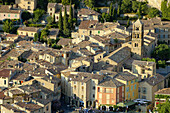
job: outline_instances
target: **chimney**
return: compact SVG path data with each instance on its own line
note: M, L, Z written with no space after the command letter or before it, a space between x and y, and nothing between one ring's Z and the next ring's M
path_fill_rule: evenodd
M12 75L12 70L10 70L10 75Z
M82 80L84 80L84 77L82 75Z
M52 80L52 76L50 76L51 81Z

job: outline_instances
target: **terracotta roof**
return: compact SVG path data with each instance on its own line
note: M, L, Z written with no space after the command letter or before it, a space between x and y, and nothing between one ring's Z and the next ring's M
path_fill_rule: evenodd
M159 94L162 95L170 95L170 88L165 88L160 90L156 92L155 91L155 95Z
M78 15L97 15L95 16L101 15L99 13L95 11L90 9L83 8L78 11Z
M55 8L57 4L58 3L48 3L48 8Z
M0 70L0 77L10 77L11 75L10 74L11 70L13 72L15 71L11 69L4 69Z
M154 86L163 81L164 81L165 77L159 74L157 74L151 77L146 79L145 81L149 84L153 86Z
M129 57L128 56L132 55L131 54L130 49L129 47L122 47L116 50L111 53L110 54L108 57L110 59L116 62L117 63L119 63L125 59Z
M155 62L143 61L138 60L134 60L132 63L132 65L136 65L144 67L142 66L152 66L156 63Z
M37 32L38 30L38 28L34 27L28 27L22 26L24 27L19 27L18 30L22 31L26 31Z
M17 108L12 105L8 104L3 104L2 106L9 110L11 110L11 113L13 110L13 113L25 113L25 111L23 111Z
M120 82L119 81L114 79L110 77L107 78L101 81L98 85L98 86L111 87L119 87L125 84L122 83Z
M115 76L113 77L121 80L128 81L133 80L138 78L138 77L128 72L120 72Z
M88 20L86 21L82 21L79 26L79 29L87 29L91 26L89 25L93 25L97 23L99 21L93 20Z
M43 107L36 104L29 102L30 103L21 102L17 102L19 103L14 103L17 105L22 108L24 108L29 111L34 111L39 109Z
M11 8L10 10L11 5L0 5L0 13L15 13L16 14L21 12L21 11L17 9L13 9Z
M61 38L58 42L57 45L61 45L65 46L69 44L70 43L72 43L72 39L65 38Z

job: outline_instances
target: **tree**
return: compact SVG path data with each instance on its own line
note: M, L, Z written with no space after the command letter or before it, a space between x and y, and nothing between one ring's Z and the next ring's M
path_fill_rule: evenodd
M113 18L115 18L115 8L113 8L112 15Z
M64 19L63 28L63 32L65 36L69 36L71 32L70 32L68 23L67 12L66 13L67 10L65 5L64 15Z
M33 16L30 15L32 14L27 11L23 11L21 17L23 20L23 21L28 20Z
M132 1L132 8L133 12L136 12L139 6L138 2L136 1Z
M3 27L2 27L4 32L9 33L13 31L14 27L13 22L11 20L7 20L3 22Z
M44 28L41 32L40 41L45 42L47 41L47 37L49 34L49 30L45 28L45 30Z
M141 19L142 18L141 13L141 3L139 3L139 6L137 14L138 14L138 18Z
M163 18L167 18L168 14L167 1L168 0L165 0L161 2L161 6L162 16Z
M91 8L93 8L95 3L95 1L93 0L88 0L88 6Z
M170 55L170 47L168 45L164 44L159 44L161 45L158 45L155 49L152 54L152 57L156 58L160 60L168 60Z
M73 27L73 11L71 3L70 4L70 9L68 22L71 30Z
M118 6L117 13L118 18L120 15L120 6Z
M36 42L39 40L39 36L37 32L36 34L35 32L33 41Z
M59 21L59 22L58 26L60 31L64 30L63 29L63 23L62 12L60 8Z
M34 14L34 20L33 18L34 22L38 22L39 20L43 15L44 13L45 15L45 11L41 9L36 9L33 14Z
M170 101L167 99L165 103L158 104L158 109L157 109L159 113L170 113Z
M150 8L149 11L148 16L151 18L155 18L153 17L159 16L160 12L158 9L154 8Z
M62 4L65 5L67 5L71 2L68 0L62 0Z
M48 16L47 19L48 24L52 24L52 20L53 21L51 16Z
M122 0L121 11L124 13L130 13L132 10L132 5L131 0Z
M127 23L127 27L131 26L130 25L130 20L128 19Z
M111 2L109 10L109 16L112 17L113 15L113 11L112 13L113 9L113 4Z

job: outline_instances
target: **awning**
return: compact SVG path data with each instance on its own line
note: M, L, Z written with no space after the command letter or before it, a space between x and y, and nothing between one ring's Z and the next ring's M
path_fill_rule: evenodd
M130 106L135 104L135 102L131 101L125 103L121 102L116 105L120 107L125 107Z

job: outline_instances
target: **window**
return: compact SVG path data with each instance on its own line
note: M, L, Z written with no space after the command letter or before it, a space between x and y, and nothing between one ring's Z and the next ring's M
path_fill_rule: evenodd
M52 13L49 14L52 16Z
M6 80L4 80L4 85L6 85Z
M135 82L138 82L138 79L136 79Z
M74 84L76 84L76 81L74 81Z
M106 104L110 104L110 100L106 100Z
M5 14L4 15L5 17Z
M93 90L95 90L95 86L93 86Z
M15 14L15 17L17 17L17 14Z
M106 93L106 88L104 88L104 93Z
M98 34L100 34L100 31L98 31Z
M33 33L30 34L33 35Z
M144 86L143 89L143 94L146 94L147 90Z
M84 91L84 86L82 86L82 91Z
M82 95L82 99L84 99L84 95Z
M131 84L133 84L133 80L131 80Z
M146 96L142 96L142 99L146 99Z
M46 107L46 111L48 111L49 107L47 105Z
M10 14L8 14L8 17L10 17Z
M134 96L134 91L133 93L133 98Z
M83 81L81 84L82 85L84 85Z
M127 80L127 84L128 86L128 82Z
M131 87L131 90L133 90L133 84Z
M113 89L111 89L111 93L113 93Z
M52 11L52 8L50 8L50 11Z
M134 86L134 89L136 89L136 83Z
M145 70L143 68L142 70L142 74L145 74Z
M127 87L126 90L126 92L129 92L129 87Z
M76 90L76 86L74 86L74 90Z
M29 1L28 4L31 4Z
M128 94L128 98L130 98L130 94Z
M102 99L102 94L99 94L99 98Z
M95 98L95 94L93 94L93 98Z
M46 83L42 83L43 87L45 84Z
M28 10L30 10L30 6L28 6Z
M98 86L98 92L100 92L100 88Z

